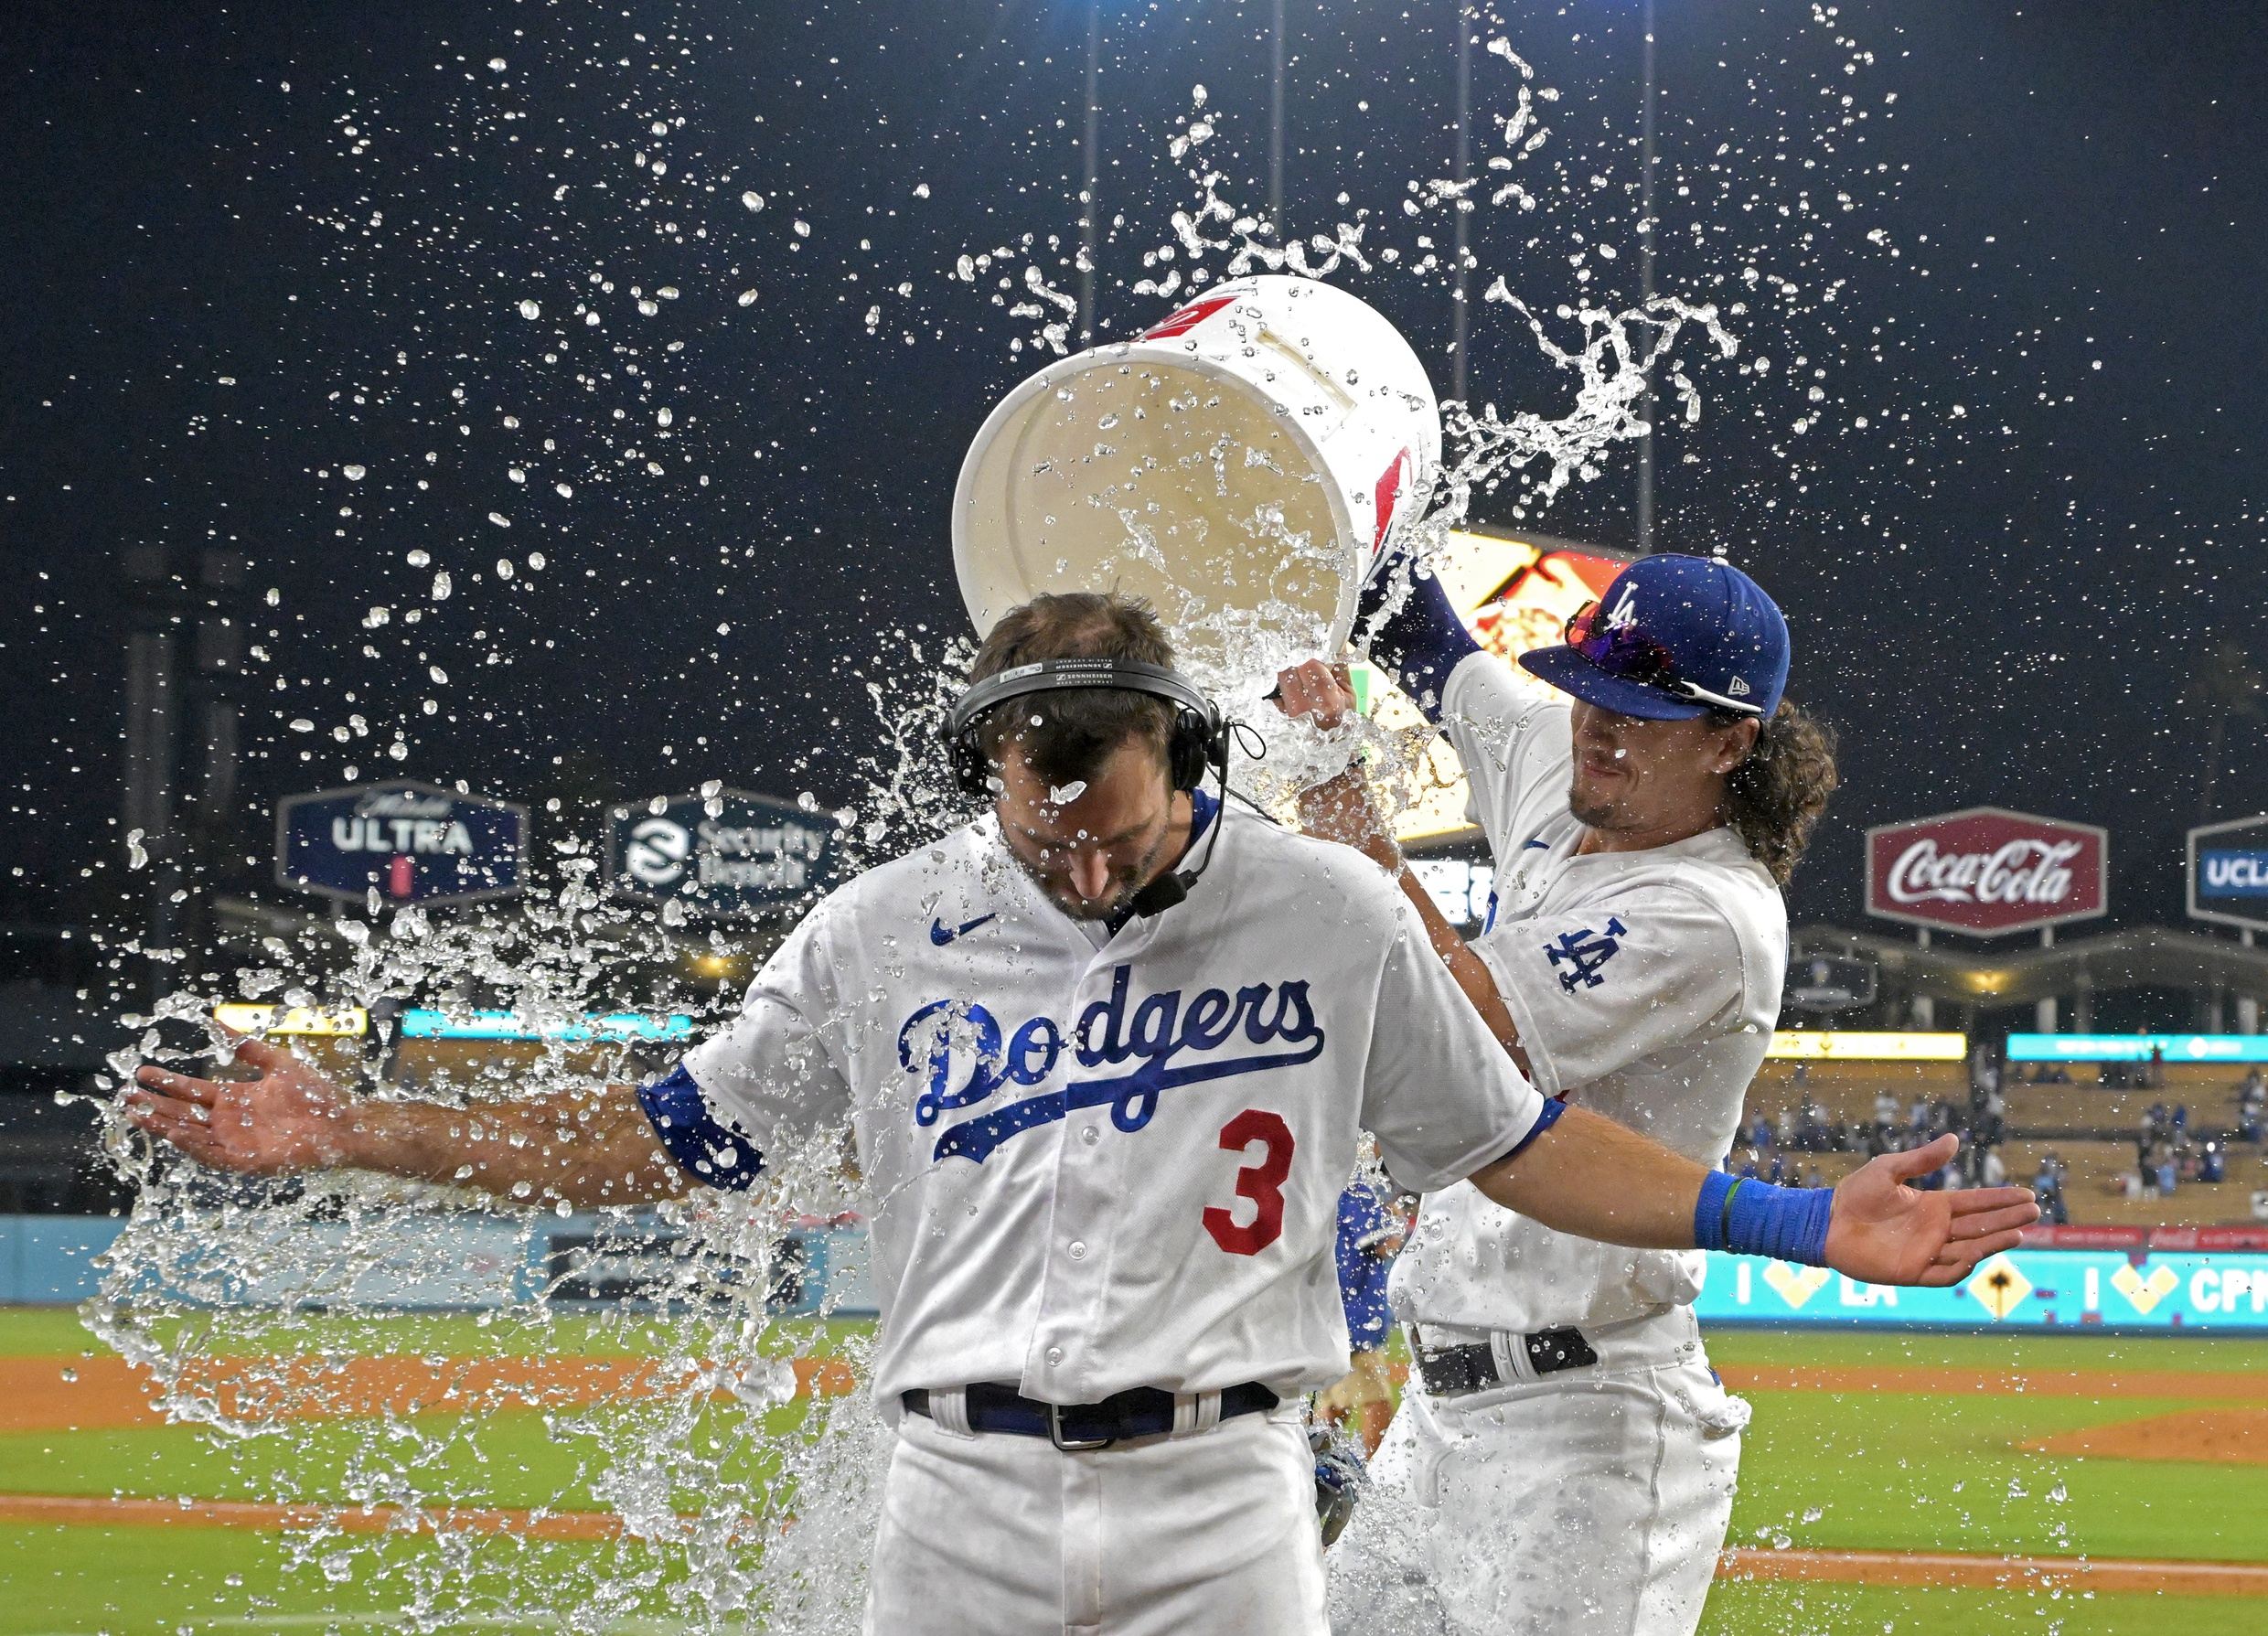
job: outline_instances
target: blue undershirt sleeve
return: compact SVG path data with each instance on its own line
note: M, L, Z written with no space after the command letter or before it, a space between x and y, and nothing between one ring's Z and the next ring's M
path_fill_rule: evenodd
M1404 690L1435 726L1441 721L1441 696L1452 670L1480 647L1454 609L1438 575L1410 575L1410 592L1396 613L1369 635L1369 657L1393 672ZM1364 590L1360 614L1361 625L1375 618L1387 591L1401 575L1397 571L1379 573Z
M741 1192L752 1187L765 1165L756 1145L735 1128L716 1119L700 1086L682 1063L663 1078L637 1088L637 1096L661 1144L681 1168L708 1187Z

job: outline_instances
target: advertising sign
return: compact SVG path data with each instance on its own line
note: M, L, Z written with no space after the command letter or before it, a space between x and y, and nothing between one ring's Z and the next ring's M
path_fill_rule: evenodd
M1781 1005L1783 1011L1833 1011L1866 1006L1874 1002L1878 973L1874 961L1856 958L1798 954L1790 960L1783 980Z
M829 883L839 855L835 823L828 814L806 811L791 802L733 790L708 796L690 795L612 808L606 860L610 890L618 899L658 904L673 903L716 918L748 916L799 900Z
M1822 1324L1875 1328L2081 1329L2268 1334L2268 1255L2198 1252L2033 1250L2018 1248L1987 1257L1961 1285L1940 1288L1880 1287L1861 1283L1825 1268L1709 1251L1705 1283L1694 1307L1702 1322L1740 1322L1782 1326Z
M2107 830L1995 807L1974 807L1867 830L1867 912L1877 917L1989 936L2102 916L2107 910Z
M2212 923L2268 930L2268 814L2257 816L2192 829L2188 833L2188 913L2191 918Z
M1962 1032L1931 1032L1835 1031L1819 1032L1778 1030L1769 1043L1766 1053L1768 1060L1897 1062L1963 1061L1967 1053L1967 1037Z
M392 903L466 902L517 894L525 882L529 818L525 807L411 781L391 781L289 797L279 804L276 876L280 885L345 900L363 900L372 889Z
M2146 1062L2156 1054L2166 1064L2231 1064L2268 1062L2268 1035L2216 1034L2077 1034L2010 1033L2006 1038L2005 1059L2009 1062L2079 1063L2083 1062Z

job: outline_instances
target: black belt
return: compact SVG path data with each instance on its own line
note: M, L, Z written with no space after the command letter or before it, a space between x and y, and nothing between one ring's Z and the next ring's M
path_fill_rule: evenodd
M1429 1349L1420 1342L1414 1347L1421 1376L1428 1391L1439 1395L1475 1391L1506 1384L1497 1369L1492 1346L1481 1342ZM1560 1327L1519 1336L1533 1372L1539 1375L1598 1363L1598 1354L1577 1327Z
M1105 1449L1118 1441L1164 1435L1174 1430L1177 1399L1173 1393L1152 1387L1130 1388L1091 1405L1057 1406L1025 1397L1010 1386L979 1382L965 1388L968 1423L972 1431L1049 1438L1060 1450L1074 1451ZM1221 1394L1220 1419L1276 1408L1280 1400L1273 1391L1255 1382L1227 1387ZM904 1392L901 1400L907 1411L932 1417L929 1390L917 1388Z

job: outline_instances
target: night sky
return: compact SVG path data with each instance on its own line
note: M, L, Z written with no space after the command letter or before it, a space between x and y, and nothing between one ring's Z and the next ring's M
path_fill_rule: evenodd
M197 7L18 1L1 94L0 663L7 680L0 912L46 922L101 918L124 871L117 813L123 660L119 554L132 546L231 547L253 564L234 612L251 625L241 839L211 883L241 891L265 875L268 803L292 790L406 773L541 803L727 785L856 804L876 747L868 681L908 678L967 626L952 582L946 513L961 453L991 401L1035 365L1031 321L952 275L958 256L1004 247L1072 290L1086 9L1012 5L252 4ZM2268 657L2255 628L2262 553L2268 22L2242 5L1756 4L1661 0L1660 287L1730 307L1731 363L1681 348L1705 409L1662 435L1660 547L1727 551L1778 596L1796 635L1793 692L1842 729L1847 784L1791 895L1794 918L1859 924L1863 826L1979 802L2109 826L2114 921L2179 921L2181 831L2197 819L2206 721L2179 698L2220 638ZM1404 211L1411 183L1450 175L1454 10L1448 5L1291 0L1286 216L1302 235L1359 221L1373 268L1333 274L1403 326L1447 395L1450 305L1418 237L1449 242L1445 210ZM1635 297L1637 5L1504 5L1499 33L1534 67L1548 139L1508 171L1535 198L1474 213L1475 296L1499 276L1535 309ZM1124 334L1171 305L1131 289L1193 192L1165 148L1200 81L1219 130L1206 151L1246 209L1265 203L1268 5L1106 5L1102 60L1100 331ZM1473 397L1563 414L1568 390L1504 306L1474 307ZM1612 546L1631 543L1633 460L1621 446L1529 526ZM2214 815L2268 808L2262 720L2231 721ZM1475 156L1496 154L1519 74L1478 54Z

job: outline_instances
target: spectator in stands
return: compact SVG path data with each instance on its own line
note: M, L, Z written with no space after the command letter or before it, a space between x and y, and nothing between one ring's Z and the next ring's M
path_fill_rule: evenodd
M2069 1213L2063 1192L2063 1165L2058 1155L2050 1149L2042 1155L2032 1183L2036 1199L2041 1210L2043 1220L2057 1225L2069 1224Z
M1773 1144L1774 1136L1772 1125L1765 1116L1759 1114L1749 1133L1749 1146L1760 1154L1769 1151Z
M1776 1125L1775 1135L1777 1145L1783 1149L1795 1146L1798 1132L1797 1117L1794 1109L1783 1107L1780 1113Z
M1828 1185L1815 1161L1806 1164L1801 1184L1804 1189L1821 1189Z
M2202 1146L2196 1180L2202 1183L2213 1184L2224 1182L2226 1175L2226 1162L2225 1143L2217 1139L2208 1139Z
M2268 1079L2264 1079L2258 1066L2253 1066L2238 1086L2235 1093L2238 1109L2237 1134L2241 1139L2249 1139L2258 1146L2263 1144L2264 1128L2268 1128Z
M1910 1111L1909 1123L1911 1129L1917 1136L1929 1128L1931 1111L1930 1100L1924 1096L1917 1095Z
M2162 1045L2153 1044L2149 1057L2146 1083L2147 1088L2156 1089L2162 1088L2164 1085L2164 1056Z
M1983 1187L1990 1188L2006 1185L2007 1172L1997 1146L1982 1147L1977 1171L1978 1181Z
M1877 1092L1874 1104L1874 1124L1884 1131L1896 1123L1898 1116L1898 1104L1895 1096L1887 1090Z

